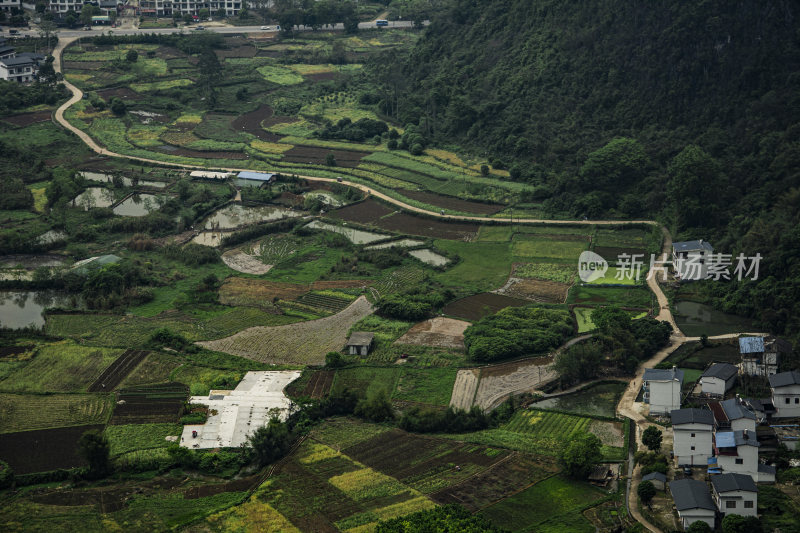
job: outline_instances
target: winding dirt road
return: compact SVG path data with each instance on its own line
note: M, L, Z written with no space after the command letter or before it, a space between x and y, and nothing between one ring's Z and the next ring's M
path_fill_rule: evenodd
M658 320L670 322L674 330L668 345L638 367L634 377L622 397L617 407L617 412L632 419L636 425L636 438L640 443L641 433L649 424L635 403L645 368L651 368L662 361L680 345L699 338L684 336L678 327L669 308L669 302L658 283L658 276L654 275L647 280L648 286L656 296L659 305ZM98 154L171 167L187 169L207 169L198 165L186 165L145 158L114 153L101 146L85 132L68 122L64 116L66 111L83 98L83 92L78 88L64 79L64 84L72 93L72 97L55 111L55 120L62 126L76 135L91 149ZM407 211L437 218L458 221L483 222L489 221L496 223L512 222L510 218L489 218L477 216L464 216L444 214L410 205L389 196L366 185L345 180L341 183L358 189ZM558 220L527 218L517 218L512 221L518 224L545 224L558 225L581 224L604 226L624 224L641 224L660 227L664 235L663 260L668 259L671 252L672 240L668 230L656 221L646 220ZM54 59L54 69L58 72L62 72L62 54L65 47L79 37L67 37L61 39L53 52ZM646 520L639 512L637 506L629 505L632 516L652 532L657 533L661 531ZM639 478L636 470L629 485L628 499L634 502ZM334 179L300 175L304 179L323 182L334 182L339 181ZM253 170L244 168L225 168L221 170L233 172ZM709 338L714 339L731 338L741 334L733 334Z

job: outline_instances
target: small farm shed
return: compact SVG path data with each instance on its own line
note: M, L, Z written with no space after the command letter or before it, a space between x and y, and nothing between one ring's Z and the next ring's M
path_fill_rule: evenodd
M739 370L736 366L726 363L713 363L703 374L700 380L702 389L702 393L717 396L722 396L733 387Z
M240 187L260 187L266 184L272 183L275 179L275 175L270 173L253 172L247 171L242 171L237 174L236 185Z
M364 356L368 354L372 346L374 339L374 333L370 332L353 332L350 337L346 345L346 350L349 355L360 355Z
M666 482L667 479L665 475L659 472L652 472L642 477L642 482L646 481L650 481L657 490L665 490Z

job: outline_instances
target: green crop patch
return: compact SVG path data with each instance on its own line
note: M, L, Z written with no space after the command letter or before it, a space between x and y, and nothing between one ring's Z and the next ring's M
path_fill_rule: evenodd
M180 436L183 428L180 424L167 424L137 424L115 425L108 426L104 431L105 436L109 439L111 456L117 456L134 451L169 447L171 443L166 440L166 436Z
M257 72L266 80L277 85L285 85L285 86L303 83L305 80L302 76L287 68L275 65L264 65L257 68Z
M449 404L456 376L457 369L451 368L428 368L420 369L408 367L404 367L397 382L392 399L411 402L445 406Z
M40 395L0 394L0 432L4 433L60 427L99 424L105 424L110 417L113 409L113 397L108 394L62 394Z
M549 238L545 236L516 234L512 241L512 252L514 257L523 260L528 259L548 259L554 262L573 262L577 265L580 254L588 248L588 242L581 239L569 240L557 240Z

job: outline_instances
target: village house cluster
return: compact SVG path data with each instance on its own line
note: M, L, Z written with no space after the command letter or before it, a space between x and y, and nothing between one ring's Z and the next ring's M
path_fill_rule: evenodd
M45 55L27 52L17 53L14 47L7 45L6 40L0 36L0 80L13 81L20 83L29 83L34 81L37 77L40 65L45 61Z

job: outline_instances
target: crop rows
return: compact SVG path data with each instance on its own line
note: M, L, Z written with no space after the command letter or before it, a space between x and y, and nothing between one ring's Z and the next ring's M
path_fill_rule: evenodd
M106 422L111 412L111 404L109 395L101 394L69 394L33 395L1 394L0 399L0 432L4 433L18 431L90 424L102 424Z
M578 432L586 431L591 419L587 418L559 413L531 411L524 411L515 415L505 428L518 433L529 434L540 437L547 437L565 441Z
M391 272L375 283L374 288L382 295L388 294L419 283L423 280L424 274L422 269L414 267L404 267Z
M297 301L303 304L326 311L333 312L338 312L347 307L351 302L344 298L320 294L308 293L297 298Z
M112 364L108 366L88 389L89 392L97 392L113 390L146 356L150 352L138 350L126 350L123 354L118 357Z

